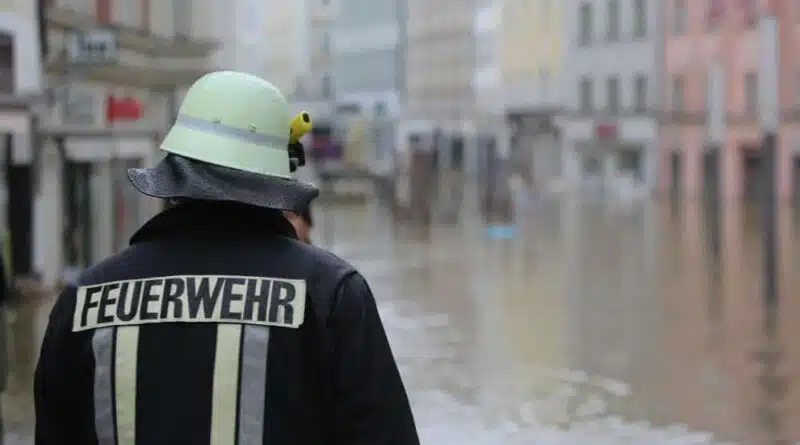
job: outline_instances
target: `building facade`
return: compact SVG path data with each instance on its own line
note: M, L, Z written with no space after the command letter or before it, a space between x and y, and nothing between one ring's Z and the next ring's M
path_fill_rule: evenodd
M216 12L212 0L181 0L163 1L139 0L52 0L47 8L46 21L50 51L45 64L46 83L52 96L50 105L41 115L40 152L36 159L40 173L35 212L35 268L46 282L57 282L66 271L78 270L124 247L131 233L160 208L160 202L136 194L127 183L126 168L153 164L158 158L157 146L177 114L176 105L186 87L210 69L210 58L216 47L213 37ZM122 116L115 111L121 99L136 104L135 115Z
M670 113L663 126L661 146L661 192L674 195L695 196L708 192L729 199L757 200L760 166L762 159L759 122L759 61L762 50L758 30L758 19L763 11L760 2L712 3L673 0L665 2L666 29L665 54L666 77L663 92ZM778 166L775 185L778 195L784 199L800 196L800 133L796 111L800 102L800 65L791 51L797 39L799 5L795 2L772 2L779 22L779 94L782 119L779 133ZM711 141L707 111L709 104L708 87L714 66L721 72L722 103L717 105L723 115L724 126L720 140Z
M658 127L655 112L658 108L662 39L660 31L662 2L654 0L582 0L573 2L562 2L566 45L563 98L564 108L560 120L563 142L563 178L568 187L580 186L639 196L649 193L656 183L658 135Z
M359 168L366 168L376 173L384 173L390 171L394 162L393 149L394 119L399 115L404 99L405 83L405 0L377 0L366 2L359 0L341 0L336 2L336 18L333 30L332 74L334 87L332 102L336 104L335 124L344 148L344 161Z
M286 3L267 0L237 0L228 2L213 2L215 18L209 23L213 28L212 33L218 41L221 50L214 52L212 59L212 65L220 69L234 69L271 79L268 69L273 57L280 56L281 52L269 53L271 46L267 43L278 37L279 42L285 41L296 42L296 32L285 35L280 34L285 30L282 26L275 27L274 17L281 18L285 16ZM285 76L280 73L276 76L282 80Z
M0 188L0 231L6 264L17 275L31 276L34 272L33 243L32 227L35 217L34 210L39 200L34 196L35 188L33 183L35 151L34 147L36 122L33 106L42 93L42 41L39 27L43 5L36 1L7 0L0 2L0 133L0 161L2 165Z
M308 33L307 44L308 65L309 69L304 79L301 93L297 95L296 102L304 104L303 108L313 112L318 124L330 119L334 107L333 60L333 34L335 22L337 15L337 5L329 0L310 0L311 4L307 10Z
M478 5L475 0L444 0L440 2L432 2L421 0L407 0L407 59L406 72L407 98L404 116L410 121L421 121L446 131L459 132L466 125L471 125L474 118L476 100L474 86L476 63L475 11Z
M559 149L559 137L555 122L561 103L562 86L559 81L562 77L564 66L564 55L562 17L563 2L552 0L503 0L500 54L501 78L501 100L505 122L509 129L512 156L518 166L517 170L530 185L541 189L550 187L553 180L560 176L561 164Z
M400 0L378 0L367 2L356 0L339 0L336 5L337 17L333 29L333 79L336 102L340 108L362 112L369 115L395 114L399 109L404 82L403 50L403 8Z
M307 38L308 34L307 5L305 1L287 2L272 0L259 2L266 5L263 11L264 15L264 32L259 34L264 36L261 44L264 46L264 68L260 74L273 83L289 98L303 94L304 84L304 78L309 70Z

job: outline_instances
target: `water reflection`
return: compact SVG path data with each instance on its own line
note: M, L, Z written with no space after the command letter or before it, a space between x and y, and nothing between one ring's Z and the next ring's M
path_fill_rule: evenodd
M413 226L398 222L380 205L320 210L320 222L336 235L329 247L361 268L374 289L412 398L425 443L449 444L578 443L710 443L714 441L752 445L800 442L800 392L796 388L800 373L800 301L792 296L800 281L794 272L800 260L800 217L796 211L782 208L778 215L780 316L776 331L765 329L762 293L762 258L757 209L728 202L711 209L707 202L623 203L602 200L554 201L539 199L527 210L517 213L518 239L490 239L477 212L461 209L458 224ZM6 397L6 412L17 432L29 426L30 357L15 355L17 379ZM17 315L40 328L45 321L39 310Z

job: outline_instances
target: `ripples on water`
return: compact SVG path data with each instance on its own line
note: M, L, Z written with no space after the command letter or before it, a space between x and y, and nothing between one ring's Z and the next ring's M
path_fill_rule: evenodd
M678 206L600 202L539 203L519 221L520 239L490 240L479 222L462 219L457 227L399 228L377 216L371 231L363 226L350 231L337 216L337 235L344 240L371 237L373 254L348 252L347 241L335 249L354 262L369 277L382 306L385 322L408 386L425 443L459 444L534 443L571 444L788 444L800 440L800 399L793 389L800 367L800 351L791 340L800 315L800 307L791 294L798 278L791 272L800 252L798 220L786 209L780 215L782 322L776 336L766 337L762 323L760 235L754 209L730 205L723 209L715 226L701 203L686 203Z
M416 228L396 224L378 207L320 210L320 222L336 235L331 249L355 264L370 280L412 401L424 444L564 444L707 444L774 445L800 442L800 397L795 384L800 373L800 299L791 295L800 278L795 272L800 256L800 221L789 209L780 213L782 321L775 335L766 335L762 325L760 240L754 211L728 204L714 226L700 204L676 205L561 202L541 202L519 217L517 239L497 240L487 238L481 220L465 210L457 225ZM4 404L14 444L30 444L30 360L19 354L11 388ZM21 316L41 329L45 311Z

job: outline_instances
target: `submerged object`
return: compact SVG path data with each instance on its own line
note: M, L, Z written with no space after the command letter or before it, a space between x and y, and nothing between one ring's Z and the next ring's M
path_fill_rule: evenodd
M486 231L487 236L491 238L502 239L512 239L517 237L517 227L510 225L499 225L495 226L487 226Z

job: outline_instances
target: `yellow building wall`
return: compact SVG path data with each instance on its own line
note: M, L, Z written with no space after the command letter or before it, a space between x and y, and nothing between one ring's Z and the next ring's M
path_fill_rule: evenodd
M542 69L548 70L551 79L556 78L560 73L562 65L562 49L563 39L561 22L562 7L559 0L503 0L500 57L504 83L513 85L533 83L535 85Z
M297 68L298 50L302 44L302 24L304 23L302 2L296 1L267 0L269 14L266 18L265 23L266 34L264 40L267 50L266 71L263 76L276 85L286 95L292 94L295 90L298 72Z

